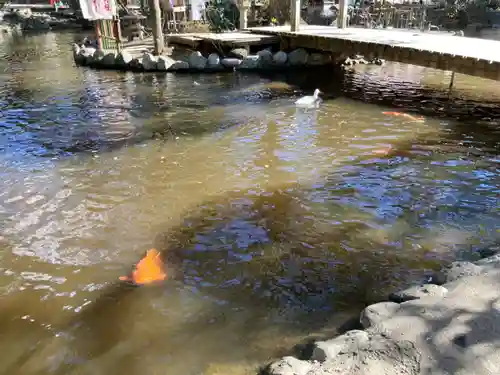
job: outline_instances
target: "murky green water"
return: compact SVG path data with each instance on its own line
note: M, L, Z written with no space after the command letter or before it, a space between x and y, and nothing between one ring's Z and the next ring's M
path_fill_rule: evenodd
M1 250L0 368L3 374L129 374L253 374L258 366L312 338L332 336L367 303L382 299L393 289L421 279L444 262L460 257L472 257L474 250L498 241L499 156L500 134L494 104L460 100L453 104L420 82L436 73L390 65L381 76L376 68L339 77L330 73L274 78L237 74L190 76L122 74L74 68L70 51L71 35L52 34L21 39L5 39L0 46L0 128L0 210ZM168 263L169 279L165 285L148 288L129 288L116 281L153 245L160 249ZM317 87L327 92L325 104L317 111L298 110L293 103L296 97ZM418 110L426 117L422 122L382 112Z

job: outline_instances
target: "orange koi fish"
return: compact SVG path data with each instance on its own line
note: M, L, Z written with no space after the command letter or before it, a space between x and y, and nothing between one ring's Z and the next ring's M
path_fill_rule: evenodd
M413 121L416 121L421 122L425 120L424 117L420 116L421 117L416 117L406 113L401 112L397 112L385 111L387 112L382 112L382 114L392 116L399 117L403 117Z
M396 149L392 147L387 147L387 148L372 150L372 154L379 156L386 157L386 156L390 157L394 156L407 157L413 156L411 152L406 150Z
M120 276L120 280L134 283L136 285L146 285L165 280L167 276L164 265L159 252L155 249L150 249L142 259L137 264L132 272L131 276Z

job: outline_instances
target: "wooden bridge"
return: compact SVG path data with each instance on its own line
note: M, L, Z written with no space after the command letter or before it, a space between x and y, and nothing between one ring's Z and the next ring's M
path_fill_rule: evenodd
M333 55L346 56L357 54L410 64L428 67L496 80L500 80L500 41L455 36L449 33L428 31L392 29L339 28L332 26L291 25L293 26L272 26L247 29L253 33L278 36L287 48L309 48L333 53Z

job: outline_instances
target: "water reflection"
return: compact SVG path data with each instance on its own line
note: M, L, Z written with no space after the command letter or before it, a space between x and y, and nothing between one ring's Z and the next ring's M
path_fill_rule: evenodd
M366 304L383 298L390 290L426 277L429 271L454 258L472 256L473 251L499 240L496 228L498 197L498 150L500 134L494 121L478 120L473 102L466 109L435 99L432 115L421 122L381 114L394 109L369 103L392 105L427 114L418 84L358 74L334 75L327 83L323 76L280 76L271 78L243 75L182 76L104 72L73 68L68 44L72 36L57 35L55 43L35 37L0 46L3 62L1 102L0 211L0 286L2 295L0 352L5 374L113 374L121 373L218 374L251 373L264 362L313 337L331 337ZM159 288L129 288L116 281L152 245L163 251L171 278ZM294 106L294 97L318 87L330 94L319 110L305 111Z

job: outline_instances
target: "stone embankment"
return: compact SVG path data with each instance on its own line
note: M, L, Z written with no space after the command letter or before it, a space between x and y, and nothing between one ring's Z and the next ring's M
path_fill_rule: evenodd
M125 50L119 53L102 51L90 46L73 44L74 59L77 65L98 68L138 71L185 72L213 72L243 70L283 70L300 67L316 67L342 63L342 61L333 60L331 55L319 52L310 53L304 49L299 48L288 53L283 51L273 52L269 49L264 49L255 54L250 54L244 49L234 49L226 56L222 56L216 53L212 53L204 57L200 52L196 51L182 58L176 59L171 56L155 56L147 51L136 57ZM367 61L359 57L344 59L350 66L356 63L365 64L373 63L382 64L381 60Z
M27 32L47 32L56 29L70 29L81 28L81 25L76 21L75 17L65 16L61 13L57 14L54 12L34 12L29 9L17 9L0 13L0 32L4 34L9 34Z
M353 330L331 340L315 342L309 359L300 359L289 356L271 364L265 371L272 375L324 375L329 374L362 375L417 375L421 374L444 375L500 375L500 248L481 253L484 258L474 263L462 261L453 263L437 274L426 284L414 286L390 295L389 301L367 306L360 315L360 322L366 330Z

